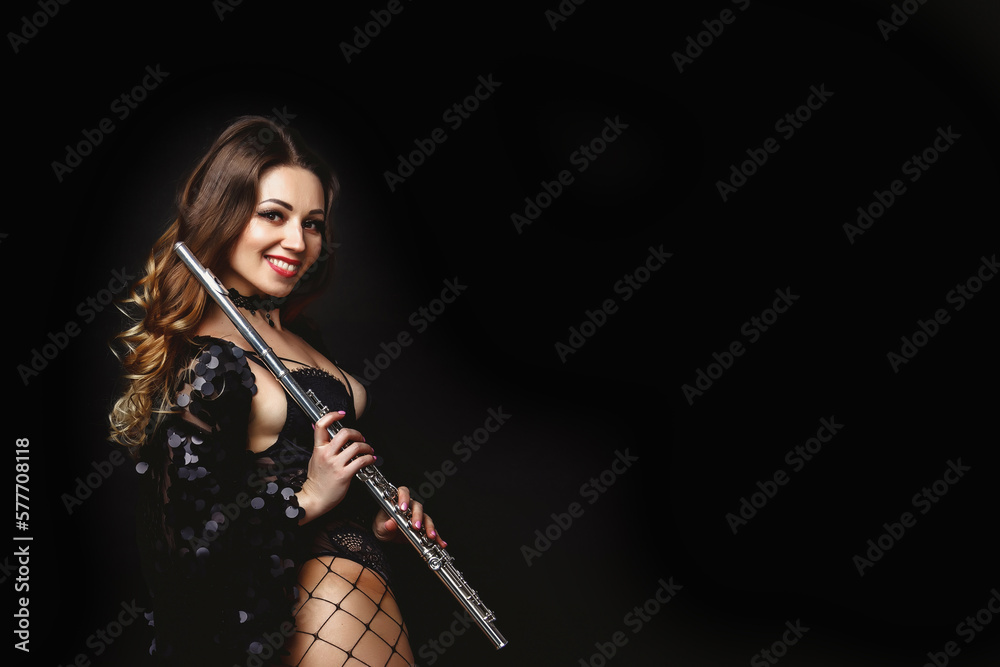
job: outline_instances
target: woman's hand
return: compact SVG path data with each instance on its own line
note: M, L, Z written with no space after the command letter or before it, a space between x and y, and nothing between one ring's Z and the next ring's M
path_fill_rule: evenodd
M365 442L361 433L353 429L343 428L331 439L327 429L346 415L342 412L332 412L323 416L315 425L314 448L307 469L307 478L297 495L300 507L305 510L305 515L300 521L301 525L324 514L341 502L345 496L352 480L359 470L375 461L373 448Z
M403 511L411 509L410 525L416 530L424 529L426 535L437 543L443 549L447 544L436 531L433 521L430 516L425 514L421 503L411 499L409 488L400 485L397 489L397 507ZM400 531L395 519L389 516L384 509L380 509L373 524L373 531L377 538L383 541L407 541Z

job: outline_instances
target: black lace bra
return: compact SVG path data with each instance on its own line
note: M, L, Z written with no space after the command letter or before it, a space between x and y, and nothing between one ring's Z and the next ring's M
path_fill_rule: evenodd
M378 507L365 489L360 488L360 483L355 481L340 504L323 517L306 525L306 529L312 533L310 539L299 541L312 544L307 557L328 556L345 557L379 573L386 582L390 583L391 571L380 544L370 529ZM300 490L304 481L313 446L312 421L286 391L286 418L276 442L263 451L253 455L261 466L274 467L281 484ZM332 411L344 410L349 422L355 418L354 396L351 387L324 370L293 360L281 358L285 362L300 365L289 372L304 390L312 390L322 403ZM244 351L247 358L264 365L255 353Z

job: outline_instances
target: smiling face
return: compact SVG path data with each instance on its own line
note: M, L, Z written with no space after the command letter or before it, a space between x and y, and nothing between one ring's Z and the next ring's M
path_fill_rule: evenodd
M311 172L301 167L277 166L265 172L260 180L256 209L232 250L227 266L217 276L227 288L235 288L245 296L266 295L283 298L289 294L297 281L318 258L322 249L325 225L324 191L319 179Z

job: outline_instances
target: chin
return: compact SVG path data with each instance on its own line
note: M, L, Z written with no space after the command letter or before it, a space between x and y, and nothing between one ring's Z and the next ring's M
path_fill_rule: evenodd
M276 298L284 298L289 296L293 290L294 286L294 283L290 285L276 285L261 293L266 294Z

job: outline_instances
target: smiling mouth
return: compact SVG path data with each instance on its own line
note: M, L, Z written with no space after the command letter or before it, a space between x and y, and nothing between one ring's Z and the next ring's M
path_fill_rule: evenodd
M294 260L279 259L279 258L272 256L266 256L267 261L272 268L281 275L287 277L291 277L297 274L301 263Z

